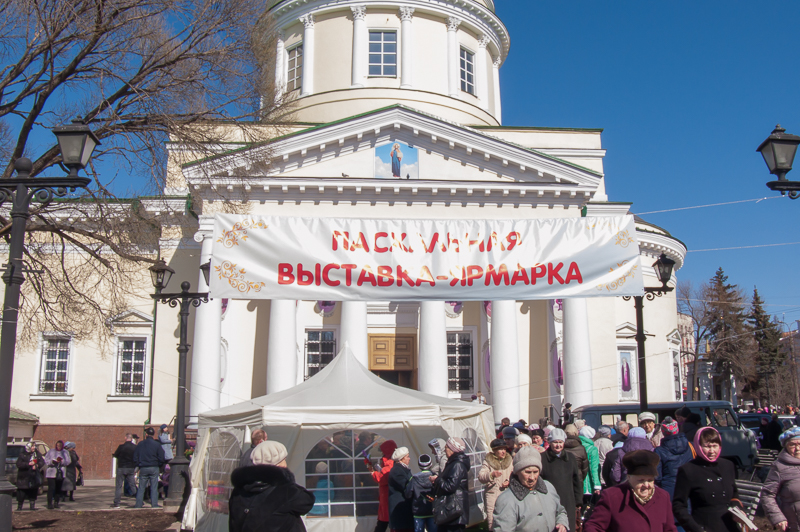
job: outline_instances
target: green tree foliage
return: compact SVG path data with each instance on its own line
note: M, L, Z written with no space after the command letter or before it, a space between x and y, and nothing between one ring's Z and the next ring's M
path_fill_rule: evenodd
M756 351L754 355L756 370L758 378L751 383L750 390L769 400L771 394L769 388L775 374L786 358L785 353L781 353L780 346L781 331L778 322L763 309L764 302L755 288L754 290L747 322L752 331Z
M709 300L709 315L710 357L715 365L715 370L723 375L733 375L740 386L755 378L756 369L752 331L748 326L745 299L738 286L729 282L721 267L710 280L708 294Z

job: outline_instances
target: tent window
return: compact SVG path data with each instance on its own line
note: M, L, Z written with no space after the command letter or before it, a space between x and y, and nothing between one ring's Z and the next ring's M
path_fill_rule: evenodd
M306 353L306 373L305 378L308 379L326 367L333 359L336 354L336 344L335 335L333 330L308 330L306 333L305 349Z
M316 503L307 517L311 518L369 516L377 516L378 512L379 493L377 484L371 476L372 468L365 463L365 456L374 464L382 456L379 447L386 439L377 434L366 431L358 433L345 429L319 441L306 457L305 468L306 488L313 492L316 498Z
M449 392L454 392L471 393L473 389L473 347L472 338L470 332L462 331L447 333L448 373Z
M478 436L477 432L471 428L463 429L462 436L466 445L465 455L470 459L470 470L467 478L469 493L468 495L471 512L480 505L484 505L484 484L479 481L479 472L481 468L487 452L485 446Z

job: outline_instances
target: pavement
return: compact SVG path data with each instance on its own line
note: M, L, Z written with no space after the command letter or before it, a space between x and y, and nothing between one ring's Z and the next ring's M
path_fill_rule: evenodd
M59 510L86 511L111 510L115 493L115 480L87 480L84 486L80 486L73 494L75 501L62 500L59 505ZM135 497L128 497L122 496L119 510L132 509L135 504ZM47 504L46 490L39 496L36 502L37 509L45 509ZM22 512L28 512L29 504L26 499ZM147 509L152 508L146 501L143 508ZM14 500L13 508L15 513L17 505ZM163 505L163 500L159 500L159 505Z

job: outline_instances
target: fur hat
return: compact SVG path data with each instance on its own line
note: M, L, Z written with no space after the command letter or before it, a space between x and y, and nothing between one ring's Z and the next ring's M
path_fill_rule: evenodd
M390 458L394 452L397 448L397 444L392 440L385 440L379 447L380 450L385 458Z
M288 452L286 448L282 443L275 441L267 440L255 447L251 455L252 460L254 465L259 465L263 464L268 465L276 465L285 460L288 455Z
M579 435L585 437L589 439L593 439L595 437L596 433L595 429L587 425L587 426L582 427L579 431Z
M658 476L657 466L660 460L659 456L655 452L646 450L638 450L625 453L622 459L623 465L627 471L627 475L635 475Z
M579 432L577 428L574 424L569 424L565 426L564 430L567 436L578 436Z
M654 414L650 412L643 412L639 414L638 419L640 423L647 420L655 422L656 418Z
M565 431L559 428L553 428L548 436L548 442L559 441L565 441L567 437Z
M490 444L491 449L495 450L494 449L502 447L506 447L504 440L498 438L498 439L493 440Z
M466 444L462 438L454 437L450 437L446 443L446 447L452 451L456 453L458 452L462 452L466 450Z
M529 467L534 466L538 468L541 472L542 466L541 452L531 447L522 447L515 455L513 459L513 470L514 474L517 474L521 471Z
M409 451L407 447L398 447L393 453L391 459L396 462L400 460L409 455Z
M665 434L672 435L677 435L679 430L678 423L671 417L668 416L664 418L662 425L662 430Z

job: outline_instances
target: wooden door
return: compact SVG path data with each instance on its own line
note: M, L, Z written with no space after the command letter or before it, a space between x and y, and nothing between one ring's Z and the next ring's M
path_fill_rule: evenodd
M416 335L375 335L369 335L369 369L373 371L416 371L416 359L415 355Z

